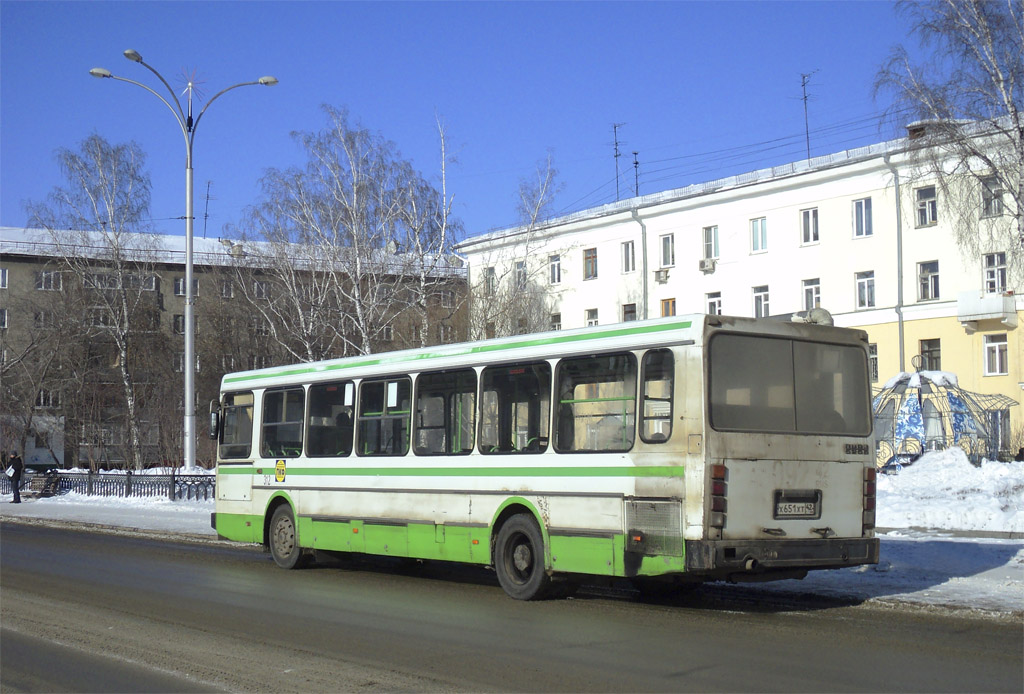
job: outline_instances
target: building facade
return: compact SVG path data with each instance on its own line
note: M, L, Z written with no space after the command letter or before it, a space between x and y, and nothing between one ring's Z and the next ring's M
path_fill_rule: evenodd
M973 392L1007 395L1019 403L1024 385L1024 348L1018 328L1024 301L1006 262L1012 250L986 238L1007 238L986 232L996 225L1012 225L1013 219L998 190L981 190L977 197L978 253L966 253L957 239L952 201L943 199L941 186L919 174L904 139L584 210L533 228L504 229L473 238L458 246L469 262L472 293L471 321L481 333L570 328L687 313L714 313L760 317L785 317L820 306L831 312L837 325L865 329L869 335L873 386L877 389L896 373L918 369L955 372L962 388ZM540 304L542 318L497 325L486 317L511 289L522 291L517 305ZM989 414L1004 449L1024 426L1020 407Z

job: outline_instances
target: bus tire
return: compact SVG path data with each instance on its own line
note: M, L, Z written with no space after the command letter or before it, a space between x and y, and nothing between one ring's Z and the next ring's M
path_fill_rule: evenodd
M495 549L495 567L500 585L508 595L517 600L536 600L545 598L549 593L551 585L551 578L544 569L544 545L542 533L533 517L527 514L517 514L508 519L502 526L498 534Z
M271 518L268 536L268 542L271 554L278 566L285 569L294 569L300 567L303 552L298 543L297 532L293 512L288 504L282 504L276 508Z

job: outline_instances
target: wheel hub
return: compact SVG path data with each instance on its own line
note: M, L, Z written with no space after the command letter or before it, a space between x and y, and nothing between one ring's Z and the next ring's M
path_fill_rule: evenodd
M514 550L512 558L514 565L518 571L525 572L532 566L532 553L529 546L525 544L519 544Z

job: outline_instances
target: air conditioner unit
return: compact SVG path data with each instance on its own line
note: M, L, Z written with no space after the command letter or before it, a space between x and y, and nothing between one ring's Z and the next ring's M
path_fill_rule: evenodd
M706 274L713 273L716 268L716 259L712 258L699 259L699 270Z
M658 283L666 283L668 279L668 275L669 273L668 269L659 269L654 271L655 278Z

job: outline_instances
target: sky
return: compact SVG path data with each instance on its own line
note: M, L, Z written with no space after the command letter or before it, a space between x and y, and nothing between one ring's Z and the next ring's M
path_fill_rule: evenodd
M638 181L641 195L805 158L807 154L802 78L809 74L806 92L811 156L825 154L902 135L879 121L886 104L872 97L873 76L895 43L916 47L891 2L335 2L51 2L0 0L0 226L26 226L25 201L41 202L63 180L54 155L59 148L73 149L94 132L115 143L136 141L145 153L153 187L151 214L157 232L184 234L185 141L170 112L158 99L132 84L90 77L89 70L99 66L168 94L153 74L122 56L133 48L180 93L188 75L195 75L204 100L233 84L273 74L280 84L240 88L216 100L197 127L194 150L196 236L223 237L261 197L260 179L266 170L302 166L306 158L291 133L324 129L323 104L347 109L355 121L391 140L427 179L440 183L441 159L437 122L443 123L452 160L447 166L447 189L467 237L517 224L516 193L550 154L562 187L551 210L563 214L631 197ZM618 122L619 152L617 193L613 127Z
M928 453L895 475L879 475L877 491L878 525L882 529L879 565L811 572L805 579L741 585L738 590L853 598L887 606L905 604L934 607L953 607L1019 619L1024 601L1024 508L1019 491L1024 484L1024 463L985 462L979 467L972 466L960 449ZM209 520L215 504L211 501L169 501L165 498L104 498L70 493L62 496L28 501L17 506L6 503L11 495L0 495L0 519L30 519L34 522L85 523L215 539Z

